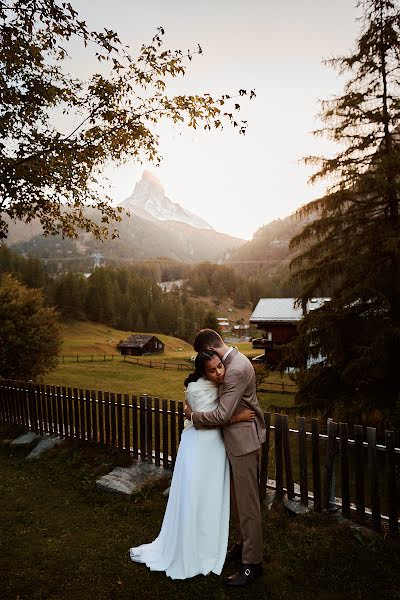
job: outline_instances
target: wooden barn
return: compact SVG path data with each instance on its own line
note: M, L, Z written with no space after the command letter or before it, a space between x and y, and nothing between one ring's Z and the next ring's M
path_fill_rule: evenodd
M256 359L261 362L265 362L266 366L273 369L281 362L282 355L279 347L293 340L297 333L297 326L303 315L303 309L294 306L295 298L261 298L254 310L250 318L250 323L254 324L263 331L263 337L253 339L253 348L264 350L264 354L259 355ZM308 311L318 308L328 300L327 298L315 298L308 305L306 309Z
M140 356L148 354L158 353L164 351L164 343L155 336L154 335L136 334L137 335L132 335L126 340L119 343L117 347L120 351L122 355L131 356Z

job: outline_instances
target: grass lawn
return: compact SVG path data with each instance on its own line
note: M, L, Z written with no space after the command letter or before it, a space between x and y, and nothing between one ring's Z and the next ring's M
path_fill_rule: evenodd
M46 384L114 392L118 393L141 394L180 401L184 401L184 380L189 375L189 371L153 369L142 366L116 360L106 362L68 363L60 365L45 377ZM285 407L293 405L293 394L279 394L272 392L260 392L258 396L263 410L269 410L271 406Z
M90 358L78 362L68 359L45 377L46 384L131 394L146 394L179 401L184 401L184 388L183 383L190 371L151 368L129 363L129 358L125 364L119 355L113 360L102 361L103 354L117 354L116 345L120 339L125 339L130 332L116 330L104 325L86 321L84 322L74 322L64 325L64 342L61 355L94 357L100 360L92 362ZM144 360L170 361L187 362L194 353L192 346L177 338L156 334L165 344L165 353L146 356ZM271 392L259 392L260 405L265 411L276 405L282 407L291 406L293 402L293 394L284 395ZM240 350L250 357L260 352L251 349L251 343L237 344ZM283 381L289 383L289 378L286 374L282 376L278 373L272 373L268 379L273 382ZM262 386L268 386L268 380Z
M146 394L179 401L184 399L184 381L191 371L186 371L154 369L130 363L114 360L116 361L61 364L44 378L46 384L114 392L118 393L141 394Z
M129 546L151 541L158 534L167 500L161 494L166 485L158 485L141 494L128 499L97 492L95 485L96 478L127 459L121 455L85 445L66 444L37 461L26 461L21 453L12 453L3 441L11 433L3 426L0 431L0 571L2 600L153 600L159 598L167 600L186 600L190 598L225 600L236 598L268 600L400 600L399 542L376 535L366 536L335 521L333 517L312 515L294 518L280 512L265 512L264 517L264 575L249 588L238 590L224 589L218 576L198 577L184 581L172 581L162 573L151 572L143 565L134 564L128 559Z

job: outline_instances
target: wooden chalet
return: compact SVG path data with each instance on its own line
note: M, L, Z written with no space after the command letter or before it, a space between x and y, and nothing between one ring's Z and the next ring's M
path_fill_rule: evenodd
M279 347L293 340L297 334L297 327L299 322L302 318L304 313L302 308L294 306L295 298L261 298L255 308L251 316L249 321L263 331L263 337L253 339L252 346L256 349L263 349L265 353L258 356L253 360L260 362L265 362L266 366L273 369L281 362L282 354ZM320 307L329 299L326 298L314 298L306 307L306 311L312 310Z
M136 334L131 336L126 340L120 342L117 347L120 351L121 355L132 356L139 356L156 353L163 352L165 345L155 335Z

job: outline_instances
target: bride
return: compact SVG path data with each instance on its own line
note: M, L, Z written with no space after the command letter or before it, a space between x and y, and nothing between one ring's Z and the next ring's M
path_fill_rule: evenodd
M220 575L226 557L229 528L230 474L221 428L195 429L190 421L186 420L178 451L166 509L160 533L152 543L130 548L130 556L133 562L145 563L151 570L163 571L172 579L185 579L200 574L206 575L211 572ZM198 354L195 361L195 371L185 380L186 392L186 401L194 411L212 411L218 406L218 387L224 380L225 368L217 354L210 349ZM253 420L254 414L251 410L245 410L231 418L230 423Z

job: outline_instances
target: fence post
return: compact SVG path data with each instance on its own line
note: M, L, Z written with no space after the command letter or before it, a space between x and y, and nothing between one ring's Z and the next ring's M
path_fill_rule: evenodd
M154 429L155 445L154 443L155 449L155 465L160 468L160 437L161 439L160 431L160 405L159 398L155 396L154 401Z
M109 397L110 401L110 415L111 437L111 445L112 447L116 447L117 434L116 427L116 398L115 393L111 392Z
M299 445L299 452L300 474L300 482L301 504L308 506L308 491L307 468L307 460L306 437L306 422L304 417L298 417L298 433L299 437L298 441Z
M350 517L350 496L349 473L348 444L348 423L339 423L340 447L341 471L341 486L342 508L342 515L346 517Z
M123 434L122 411L122 396L119 392L117 395L116 413L117 421L117 444L118 450L122 451L123 449Z
M336 439L337 423L330 419L327 420L328 427L328 437L326 453L324 482L323 499L323 508L326 510L334 509L335 505L335 485L334 462L336 451Z
M124 394L124 447L127 453L130 454L131 445L130 422L129 394Z
M259 491L260 501L263 502L266 496L266 490L268 475L269 444L270 442L270 430L271 412L264 412L264 420L266 428L266 439L262 446L261 453L260 474L259 487Z
M96 391L95 390L91 390L91 406L92 412L91 416L92 426L92 437L93 441L97 443L99 440L98 416L98 404L97 400Z
M387 483L389 507L389 530L391 534L396 534L398 531L398 504L397 500L396 477L395 452L395 436L394 431L385 431L386 459L388 479Z
M282 415L281 419L282 423L283 450L285 466L286 480L287 495L289 499L295 499L294 488L294 484L292 470L292 464L290 447L289 432L289 424L287 415Z
M146 460L147 441L146 434L147 423L146 416L146 396L141 394L140 399L140 410L139 417L140 439L140 457L142 461Z
M170 430L171 452L171 467L173 471L175 464L177 452L176 439L176 402L171 400L170 403Z
M162 420L163 442L163 446L162 450L163 454L163 468L168 470L168 434L169 430L168 425L168 407L166 399L162 399Z
M152 413L152 398L147 396L146 397L146 422L145 420L146 426L146 454L148 462L152 463L153 461L152 453L153 445L152 441L153 439Z
M365 520L365 503L364 480L364 457L363 434L363 429L362 425L355 425L354 428L355 452L355 470L356 502L357 515L362 524Z
M282 425L281 414L275 412L275 447L276 485L276 490L275 499L282 502L283 496L283 467L282 444Z
M317 512L321 512L322 507L321 498L321 483L320 462L319 439L319 423L317 419L313 418L311 421L312 441L312 459L313 481L314 509Z
M372 427L367 427L368 455L370 480L371 498L372 520L373 526L375 530L380 531L381 529L381 515L380 508L379 485L376 442L376 429Z

